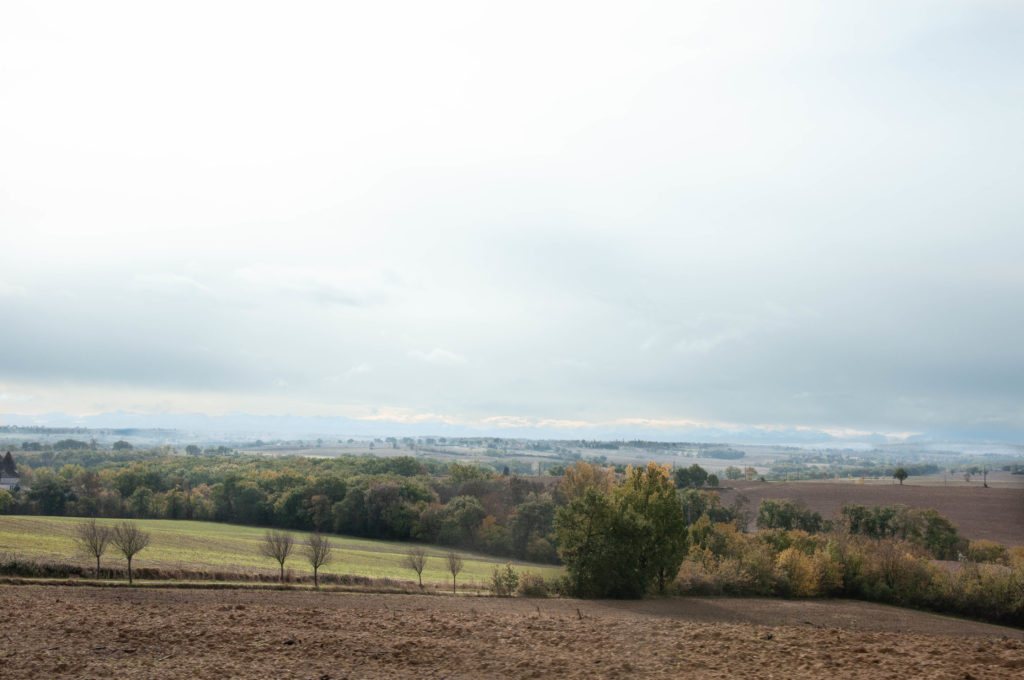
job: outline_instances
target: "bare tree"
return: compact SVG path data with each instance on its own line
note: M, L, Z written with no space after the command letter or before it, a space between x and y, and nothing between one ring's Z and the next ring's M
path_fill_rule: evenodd
M461 557L453 551L449 551L446 556L446 560L448 569L452 574L453 578L453 594L456 594L456 577L458 573L462 571L464 565Z
M128 564L129 585L133 584L132 567L132 560L134 556L149 545L151 537L149 533L141 530L134 522L122 521L112 532L111 542L125 558Z
M414 547L409 549L404 558L403 565L411 569L417 573L419 581L419 587L423 589L422 580L422 573L425 568L427 560L426 551L420 547Z
M318 572L319 568L331 562L332 558L331 552L333 547L328 538L318 533L312 533L305 543L303 552L314 571L314 584L318 590Z
M284 574L284 565L289 556L293 553L295 545L293 536L287 532L277 531L266 531L262 542L259 547L259 551L260 555L278 561L280 566L280 580L283 584Z
M100 558L105 552L112 538L112 532L109 527L98 524L95 517L86 522L76 525L74 539L82 550L96 559L96 574L98 578L100 571Z

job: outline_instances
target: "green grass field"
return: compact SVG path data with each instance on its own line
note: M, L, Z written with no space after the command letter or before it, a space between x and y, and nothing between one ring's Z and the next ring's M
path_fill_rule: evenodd
M278 573L278 563L258 555L258 547L267 529L209 522L164 520L133 520L152 536L151 544L133 559L134 567L159 567L163 569L208 570L274 574ZM0 516L0 553L11 553L28 558L71 562L85 566L94 566L94 560L79 550L73 538L75 524L86 521L80 518L24 516ZM335 536L331 535L334 547L332 563L320 569L322 573L415 580L415 573L402 565L404 555L413 544ZM500 558L459 551L464 561L464 569L458 576L459 583L488 581L493 566L506 562ZM448 550L437 546L426 546L428 561L423 574L424 583L451 583L451 577L442 558ZM551 577L562 573L559 567L512 562L521 570ZM286 563L286 568L297 574L313 573L302 555L294 554ZM126 563L112 547L102 558L103 565L122 568ZM100 519L100 523L113 526L122 520ZM292 532L299 542L307 536L304 532Z

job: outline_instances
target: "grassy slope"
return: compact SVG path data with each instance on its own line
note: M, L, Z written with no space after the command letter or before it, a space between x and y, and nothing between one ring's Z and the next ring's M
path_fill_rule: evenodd
M277 573L278 563L258 555L257 549L266 529L208 522L164 520L135 520L138 525L152 535L152 543L133 560L133 565L203 570ZM21 516L0 516L0 553L11 552L27 557L75 562L84 565L93 565L95 561L79 551L72 537L74 524L85 521L81 518ZM414 580L416 574L401 564L406 552L413 544L330 536L335 547L333 563L322 568L321 572ZM494 564L504 562L500 558L459 551L464 560L464 570L459 576L460 581L487 581ZM436 546L427 546L428 562L423 575L424 582L450 582L451 577L442 559L447 550ZM293 555L286 563L286 568L298 573L311 572L302 555ZM524 565L527 571L540 573L547 577L559 574L560 568L540 565ZM122 567L125 563L111 547L102 559L104 564ZM99 519L101 523L113 525L121 520ZM292 532L299 541L307 535L303 532Z

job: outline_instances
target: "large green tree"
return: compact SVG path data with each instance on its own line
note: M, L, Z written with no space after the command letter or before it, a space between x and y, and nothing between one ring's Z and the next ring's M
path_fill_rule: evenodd
M667 582L675 578L687 549L687 532L681 504L677 498L675 487L666 468L651 462L644 468L630 468L622 485L616 491L621 506L636 513L643 533L638 538L638 557L640 569L644 571L644 581L656 580L660 591L664 592Z
M515 508L509 522L511 530L513 551L516 556L522 558L526 557L527 547L531 539L544 538L550 529L555 513L555 505L550 494L542 494L530 493L523 502Z
M653 581L663 588L669 579L674 578L686 549L685 521L668 470L653 463L644 468L629 469L623 483L605 492L598 484L581 488L557 514L556 531L560 544L560 555L565 563L576 594L582 596L627 598L642 597Z
M565 564L575 595L600 597L611 595L623 586L619 577L621 571L627 570L631 560L625 558L623 546L618 539L623 533L623 521L619 517L611 496L593 487L588 487L572 498L566 506L559 509L556 518L556 533L560 544L559 553Z

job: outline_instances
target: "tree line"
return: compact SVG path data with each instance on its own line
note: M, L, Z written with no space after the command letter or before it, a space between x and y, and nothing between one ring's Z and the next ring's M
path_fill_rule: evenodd
M562 479L509 477L474 465L413 458L300 458L167 456L126 462L110 462L88 467L70 461L57 469L22 465L28 489L9 496L6 512L213 520L266 526L272 530L301 530L413 541L473 549L528 560L566 564L566 579L552 587L559 592L586 597L639 597L652 592L855 597L962 613L1005 621L1019 621L1024 614L1024 550L960 538L953 524L933 510L847 505L831 520L791 500L764 500L757 510L758 534L745 533L750 514L740 501L727 508L709 484L712 476L697 466L673 470L653 463L619 472L612 468L582 461L565 468ZM951 560L963 567L955 569L937 567L935 560Z
M134 557L151 544L151 534L143 530L134 522L125 520L113 526L102 524L93 518L74 527L73 540L81 551L96 560L95 576L101 575L101 559L109 548L113 548L126 560L129 585L134 583L132 565ZM316 532L300 540L288 531L268 530L256 548L259 555L277 562L280 570L279 581L285 583L285 565L289 558L297 555L303 557L313 570L314 587L319 589L319 570L334 561L334 546L328 537ZM405 556L402 564L416 573L419 587L423 588L422 573L426 567L428 559L426 551L420 547L411 547ZM452 575L452 593L456 594L456 579L464 565L462 557L454 551L448 551L444 558L447 569ZM518 582L518 577L509 564L505 571Z
M148 452L135 452L139 457L124 461L124 452L109 453L87 451L65 453L60 467L31 467L32 456L23 454L19 469L25 490L10 494L0 491L0 512L95 517L205 520L395 540L410 540L469 549L538 562L558 563L553 526L556 507L562 502L555 479L539 480L494 473L480 466L405 457L382 458L346 457L323 459L288 457L151 456ZM39 454L50 463L54 453Z

